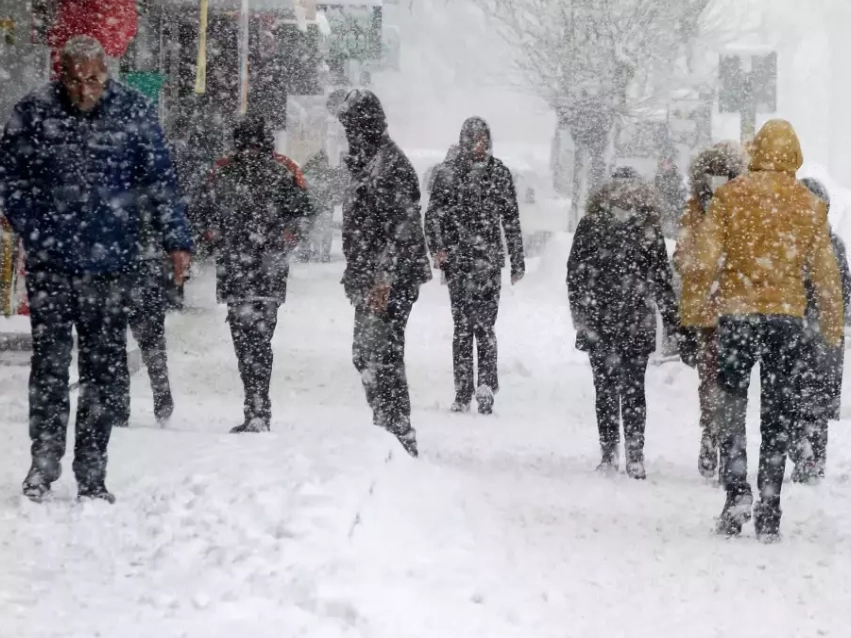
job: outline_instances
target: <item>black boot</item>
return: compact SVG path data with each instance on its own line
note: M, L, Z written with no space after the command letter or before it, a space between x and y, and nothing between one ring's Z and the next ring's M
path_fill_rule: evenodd
M50 458L39 458L34 460L32 465L23 483L22 488L23 494L30 500L37 503L44 501L49 495L51 491L51 484L60 478L61 474L61 462Z
M234 434L270 432L270 421L271 420L259 417L253 417L255 418L248 419L241 425L235 427L230 430L230 433Z
M78 501L103 501L110 504L114 504L116 500L115 496L108 491L103 483L98 483L91 485L80 485L78 489Z
M643 451L627 451L627 461L626 470L629 477L636 480L646 480L646 474Z
M769 503L764 500L760 500L754 508L754 520L757 537L760 542L768 544L779 542L781 538L779 528L782 512L779 503Z
M478 412L483 415L491 415L493 411L494 399L494 394L492 389L489 386L483 385L478 388L476 394L476 398L478 405Z
M174 401L170 389L154 393L154 414L157 422L162 425L168 422L172 417L174 410Z
M749 487L745 490L728 490L727 497L723 510L716 524L716 533L722 535L730 537L737 536L741 533L743 525L751 519L753 504L753 497Z
M601 461L596 470L601 473L608 475L613 475L617 473L619 469L618 449L617 445L607 445L601 445L602 455Z

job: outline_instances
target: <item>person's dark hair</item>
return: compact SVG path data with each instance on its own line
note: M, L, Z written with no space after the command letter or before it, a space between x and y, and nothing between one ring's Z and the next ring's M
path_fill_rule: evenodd
M828 210L830 209L831 201L829 192L822 182L814 178L805 178L800 181L806 187L817 197L826 203Z
M245 117L238 121L235 127L233 135L234 149L238 152L249 150L258 150L271 153L274 152L274 137L263 118L257 115Z
M642 179L641 175L634 167L630 166L624 166L616 169L612 174L612 179Z

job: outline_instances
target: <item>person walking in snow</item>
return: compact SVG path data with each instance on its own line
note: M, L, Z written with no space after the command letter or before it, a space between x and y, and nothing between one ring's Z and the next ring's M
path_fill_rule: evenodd
M69 369L73 348L72 329L77 329L81 387L77 409L74 468L79 497L115 501L105 484L108 446L112 429L124 419L129 384L126 352L128 275L138 252L140 197L146 194L151 206L153 223L161 230L164 250L171 254L176 279L181 282L188 266L192 245L174 172L154 107L141 95L109 78L103 46L91 37L76 37L68 41L61 54L61 78L23 99L16 107L0 143L0 196L6 217L25 244L33 343L29 394L32 465L23 484L24 495L37 502L45 498L61 473L69 408Z
M316 221L310 235L302 244L300 251L300 261L319 261L327 264L330 260L333 237L333 219L334 207L340 202L342 191L340 174L340 169L331 166L327 153L324 148L306 162L303 170L310 197L316 213Z
M499 390L495 325L498 313L503 269L506 259L502 236L504 232L511 264L511 281L514 285L523 278L525 270L524 250L517 197L511 172L503 163L492 155L491 131L483 119L474 117L467 120L462 127L457 155L454 159L450 156L437 172L426 216L427 238L435 266L444 271L448 284L454 325L453 356L455 399L451 409L455 412L468 412L475 391L479 413L492 414L495 393ZM474 369L474 344L478 354L478 380L476 384Z
M671 144L664 149L657 166L657 172L653 182L657 190L661 207L661 217L663 234L666 238L675 239L678 233L681 217L686 203L687 193L683 183L683 178L676 164L676 150Z
M274 136L260 116L248 116L237 123L233 134L234 154L216 163L213 175L208 217L213 224L209 232L215 247L218 300L228 306L227 316L244 391L244 422L232 429L231 433L269 432L271 425L270 385L273 363L272 339L276 328L279 308L285 302L290 255L312 224L313 212L302 173L292 163L274 153Z
M716 145L698 155L691 167L691 185L692 193L683 216L674 257L674 267L682 282L682 292L679 304L680 328L681 332L680 355L684 362L698 370L701 438L698 461L699 473L706 478L713 478L719 465L719 433L716 413L718 406L718 385L717 310L714 297L706 298L703 294L699 273L694 271L698 261L696 252L706 212L718 187L739 176L745 169L745 160L741 147L734 143L725 142Z
M621 415L623 422L627 474L634 479L646 479L644 456L646 413L645 376L650 354L656 349L656 306L661 313L665 324L673 335L677 325L677 306L672 284L672 274L660 226L659 205L654 190L640 179L621 179L608 182L589 197L587 212L577 227L567 266L567 282L570 308L577 335L576 348L589 354L595 384L597 420L602 457L598 470L609 473L617 471Z
M843 306L841 278L830 238L826 205L795 178L803 160L798 138L790 123L774 119L765 124L752 143L749 172L718 189L708 209L705 225L697 241L695 270L700 282L695 294L706 299L716 294L718 314L719 379L721 402L722 455L725 459L722 480L728 495L715 530L721 535L738 535L754 513L757 538L768 543L779 538L781 512L780 501L790 434L797 415L796 392L801 372L807 299L804 272L811 283L820 314L820 330L829 346L839 348L843 339ZM753 508L752 490L747 478L746 414L751 371L759 362L761 379L761 442L758 484L761 501Z
M840 419L840 404L844 361L844 340L839 348L831 347L820 331L820 313L812 280L807 276L805 280L807 305L804 317L804 332L802 344L802 367L798 392L799 403L796 422L793 428L790 455L795 467L791 477L794 482L807 483L824 478L828 438L828 421ZM830 238L841 276L843 301L846 312L851 302L851 277L844 242L831 230ZM830 195L822 183L812 178L804 178L801 182L830 208Z
M154 212L145 197L140 205L140 226L137 258L129 270L130 294L127 308L129 325L134 338L139 346L143 362L147 370L153 397L154 417L163 426L173 415L174 403L168 373L165 323L167 302L165 289L168 273L164 271L162 246L163 242L162 234L153 218ZM125 418L118 425L125 428L129 425L130 407L128 391Z
M349 153L345 160L350 177L343 204L343 249L346 260L346 267L342 282L347 297L355 308L355 323L353 339L353 362L361 376L367 399L373 412L373 423L395 435L409 455L417 456L418 451L415 431L410 422L411 406L404 359L406 326L421 285L432 279L421 219L419 180L409 160L389 136L385 112L377 96L372 91L356 89L349 92L340 104L329 105L343 126L349 144Z

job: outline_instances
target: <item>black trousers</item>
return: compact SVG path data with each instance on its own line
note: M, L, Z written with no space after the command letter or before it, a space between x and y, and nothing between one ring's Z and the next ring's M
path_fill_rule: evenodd
M172 399L168 372L165 333L166 304L165 285L162 259L142 260L135 264L132 280L128 313L128 320L134 338L140 346L143 361L147 369L153 393L155 412L166 402L171 403Z
M69 374L73 344L72 329L76 329L78 337L80 391L76 419L75 455L73 469L80 488L91 489L103 485L106 473L107 449L113 427L121 422L128 397L129 379L126 350L127 311L126 307L128 283L125 275L79 276L33 269L28 272L26 280L30 305L33 349L29 387L29 423L32 446L33 469L39 471L48 484L59 478L66 442L66 431L69 418Z
M627 460L642 460L645 439L646 411L645 379L649 356L618 352L618 349L601 346L593 349L589 354L593 374L596 396L596 410L600 443L604 455L615 454L620 438L620 424L622 416Z
M456 400L463 403L470 403L476 386L489 386L495 394L499 388L497 363L498 357L497 337L494 329L498 314L501 289L501 271L497 269L486 269L478 272L448 272L447 277L454 325L453 348L453 360ZM474 361L474 342L478 356L478 384L475 384Z
M740 317L722 317L719 322L719 383L721 395L720 419L722 454L726 458L722 478L728 493L734 496L751 493L751 487L747 480L747 455L746 418L748 393L751 371L756 364L760 363L761 403L761 439L758 486L763 504L779 515L779 506L791 430L796 418L796 389L801 368L802 320L793 317L751 315Z
M386 312L382 314L375 314L365 306L356 307L353 341L353 362L361 377L367 400L373 412L373 421L375 425L382 427L395 434L405 434L410 428L411 404L405 366L405 332L412 308L419 295L418 288L391 291Z
M246 422L259 418L268 424L271 420L271 410L270 387L273 363L272 339L275 332L280 303L272 301L259 301L228 304L228 319L244 391L244 416Z

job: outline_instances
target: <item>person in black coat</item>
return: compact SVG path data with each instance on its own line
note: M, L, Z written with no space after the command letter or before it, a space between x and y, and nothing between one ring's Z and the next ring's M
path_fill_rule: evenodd
M796 424L793 428L790 456L795 465L791 480L806 483L824 478L828 437L828 421L840 419L840 409L844 356L844 344L839 348L830 347L819 332L819 311L814 289L810 280L806 278L807 307L804 319L804 340L799 381L799 412ZM851 304L851 277L844 242L831 230L831 241L840 271L845 309ZM814 194L830 206L830 196L823 184L811 177L801 181Z
M234 156L218 161L213 177L208 217L213 223L211 230L215 246L218 299L227 305L229 323L245 393L244 422L230 431L234 433L262 432L270 430L271 404L269 393L273 361L271 342L275 331L279 306L285 302L289 265L289 256L312 223L313 211L300 173L295 173L274 154L274 138L261 117L251 116L237 123L234 132Z
M511 171L491 154L492 142L490 129L484 120L475 117L467 120L462 127L457 157L448 159L437 172L426 216L427 239L436 266L445 272L449 289L454 325L453 352L455 399L451 409L456 412L468 411L475 391L480 414L490 414L499 385L497 367L497 341L495 331L502 281L502 272L506 259L503 237L504 232L511 264L511 282L516 283L524 276L525 262L518 203ZM478 382L474 385L474 343L478 352Z
M333 239L333 217L334 209L341 198L341 188L340 169L331 166L327 152L323 149L307 161L303 169L310 197L316 213L316 220L308 238L301 245L299 259L304 262L317 261L324 263L330 262Z
M343 125L350 151L344 162L350 175L343 206L343 251L347 262L342 282L346 295L355 308L355 325L353 339L353 363L361 375L367 399L373 411L373 423L395 435L409 455L418 456L416 434L410 423L411 406L404 359L406 326L421 285L432 278L421 219L419 179L409 160L389 136L386 117L379 99L372 91L356 89L349 92L341 103L328 106Z
M577 337L577 349L589 352L596 393L596 407L602 458L599 471L617 471L620 417L622 413L626 450L627 471L630 477L641 480L646 477L643 452L646 418L645 375L649 357L656 347L656 305L672 334L677 325L677 306L672 284L672 274L660 226L658 203L652 189L640 180L612 180L589 198L586 214L577 227L567 266L567 280L570 306Z

